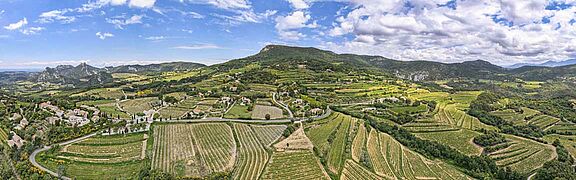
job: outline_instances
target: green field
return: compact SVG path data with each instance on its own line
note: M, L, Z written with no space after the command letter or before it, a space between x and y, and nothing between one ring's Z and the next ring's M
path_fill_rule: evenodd
M325 119L318 121L316 122L318 123L311 124L306 133L306 134L315 146L323 152L329 148L329 144L328 140L332 133L335 132L343 120L345 115L338 113L335 114L330 116Z
M83 101L76 103L78 106L81 105L94 106L98 108L101 112L106 114L111 118L115 118L119 117L122 119L126 119L131 117L127 113L123 112L118 109L116 104L116 100L97 100L95 101Z
M140 133L138 134L109 136L95 137L87 139L78 143L69 145L64 147L59 151L53 154L41 153L37 156L38 162L55 172L61 164L65 168L66 176L81 179L119 179L130 178L136 176L144 165L144 153L146 146L146 135Z
M506 167L509 167L514 170L524 174L527 174L540 167L546 162L552 159L556 156L555 149L553 146L544 144L531 140L511 135L504 135L508 140L512 142L512 145L504 149L489 154L490 157L495 160L498 165Z
M250 111L248 111L248 106L244 106L236 104L225 114L224 113L224 118L235 119L251 119L252 117L252 115Z
M328 152L327 161L329 169L334 173L339 173L344 163L345 157L345 151L348 132L350 130L351 122L351 117L347 116L344 116L342 122L339 127L331 144L330 143L330 148Z
M551 145L557 138L561 143L568 151L573 157L576 157L576 135L564 135L550 134L545 136L542 138Z
M268 161L268 153L264 147L258 139L257 135L252 129L249 125L241 124L234 124L234 128L238 138L239 144L238 156L238 160L236 163L233 175L235 179L245 180L258 179L265 166Z
M222 123L205 123L203 124L182 124L160 125L154 126L154 139L152 161L152 169L157 169L181 177L200 177L205 176L214 172L223 172L231 169L235 161L236 147L231 128L227 125Z
M367 145L369 155L374 168L375 173L387 179L435 179L439 178L454 179L467 179L468 176L444 163L430 160L417 153L410 150L402 145L397 141L387 134L375 132L377 130L372 130L369 134Z
M462 130L454 131L433 132L419 133L415 133L415 135L421 138L430 140L438 142L449 146L459 151L464 154L471 155L477 155L481 154L482 150L479 146L475 145L472 141L473 138L480 135L480 133L464 129L460 129Z
M83 96L91 96L108 99L123 99L125 98L125 94L123 92L121 88L101 88L97 89L94 89L84 92L76 94L74 94L70 97Z
M152 109L154 104L159 102L158 98L156 97L149 97L147 98L143 98L133 99L122 101L119 104L122 109L127 112L131 114L135 114L144 112Z
M310 151L288 151L286 152L275 152L273 153L269 162L260 178L261 179L330 179L324 171L317 157Z

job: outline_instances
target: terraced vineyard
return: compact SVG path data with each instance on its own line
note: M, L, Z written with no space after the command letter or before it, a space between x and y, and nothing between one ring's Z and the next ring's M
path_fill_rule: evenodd
M449 104L445 105L441 104L439 108L438 112L434 117L437 121L442 122L456 126L462 128L473 130L482 129L487 129L494 130L497 128L482 123L478 119L467 114L463 111L458 109L457 106L462 106L459 104Z
M409 131L415 133L420 133L437 132L456 131L460 130L459 128L455 127L452 125L446 123L440 122L433 120L418 120L418 121L411 123L404 124L402 127L406 128Z
M349 116L342 115L343 117L342 123L341 123L336 132L335 137L331 143L330 146L328 153L327 161L329 169L334 173L339 173L344 163L346 143L349 129L350 129L352 118Z
M548 142L548 143L552 144L555 140L559 140L561 143L566 149L573 157L576 157L576 135L562 135L550 134L543 137L545 138L542 138Z
M383 178L375 174L362 166L351 160L347 160L342 171L340 178L342 180L381 180L385 178Z
M269 146L279 138L287 127L286 125L268 125L264 126L256 125L251 125L252 128L256 134L261 143L267 146Z
M369 134L367 145L368 152L376 174L386 178L387 179L436 179L440 178L445 179L469 179L469 177L448 165L441 162L436 162L425 158L419 154L410 150L402 145L387 134L375 132L377 130L372 130Z
M545 115L538 115L529 120L529 124L534 125L540 128L541 129L545 130L556 123L560 121L560 119L551 116Z
M253 179L258 179L266 164L268 160L268 153L264 147L257 138L257 134L248 125L242 124L234 124L235 131L237 135L239 143L239 149L238 160L235 166L234 175L234 179L244 179L248 180Z
M559 122L547 129L548 130L553 130L559 133L567 133L576 134L576 124L569 122L561 122L563 121Z
M204 124L185 124L159 125L154 128L154 151L152 161L152 169L157 169L174 174L181 177L197 177L204 176L213 172L222 172L231 169L235 160L236 148L231 128L228 125L220 123L208 123Z
M496 111L491 112L492 115L495 115L500 117L516 125L525 125L527 124L526 119L529 119L538 114L540 114L540 112L529 108L521 107L522 111L520 112L516 112L512 109L508 109L504 110Z
M363 148L365 146L366 142L366 137L367 132L364 123L360 123L355 137L353 141L351 150L352 158L354 161L359 162L362 154Z
M260 179L329 179L326 173L321 166L319 161L312 151L303 150L305 151L297 151L275 152L272 154L271 158L262 175Z
M547 145L530 140L510 135L505 135L508 140L510 140L512 145L504 149L489 154L490 157L496 160L497 164L501 166L509 167L514 170L522 173L526 174L542 166L546 162L556 157L556 153L554 147L550 145Z
M37 160L46 167L55 171L61 163L64 165L68 176L80 179L123 179L133 177L137 175L144 163L146 143L147 135L139 133L140 134L95 137L87 139L83 141L65 146L59 151L53 154L47 154L44 152L38 155Z
M344 120L344 115L343 115L339 113L335 113L335 114L328 117L315 123L310 125L310 129L306 133L315 146L322 150L323 151L327 149L328 147L328 140L331 134L335 131L336 131L341 122Z
M435 132L415 133L416 136L425 139L435 141L440 143L445 144L465 154L470 155L480 155L482 151L481 147L477 146L472 142L473 138L480 135L478 132L465 129L460 129L462 130L453 131Z
M8 138L8 136L6 132L5 133L3 129L0 129L0 145L7 142Z

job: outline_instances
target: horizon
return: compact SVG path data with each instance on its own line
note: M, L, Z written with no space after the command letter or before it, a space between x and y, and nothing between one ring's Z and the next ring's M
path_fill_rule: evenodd
M0 66L4 69L33 69L86 62L96 66L112 66L132 64L150 64L179 61L193 62L211 65L256 54L262 47L272 44L317 48L343 54L375 55L403 61L419 60L454 63L481 59L503 67L521 63L535 64L550 61L562 61L576 58L576 12L576 1L542 1L538 2L496 1L471 2L458 0L422 1L403 0L399 1L291 0L283 0L271 2L262 0L170 0L166 1L146 0L87 0L48 2L40 0L24 1L0 1Z

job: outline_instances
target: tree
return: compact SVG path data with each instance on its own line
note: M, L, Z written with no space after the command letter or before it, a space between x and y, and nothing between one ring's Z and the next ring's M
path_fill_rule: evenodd
M62 177L66 175L66 167L63 165L58 165L57 170L58 178L61 179L62 179Z
M265 117L266 120L270 120L271 119L271 115L270 114L266 114Z

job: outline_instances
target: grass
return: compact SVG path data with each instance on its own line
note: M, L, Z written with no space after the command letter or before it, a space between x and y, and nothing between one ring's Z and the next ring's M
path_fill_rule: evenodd
M59 151L54 154L47 154L44 152L38 155L37 160L43 165L49 169L56 171L60 165L65 166L66 176L81 179L125 179L135 177L144 165L141 155L144 147L143 144L145 141L143 134L132 134L130 135L93 137L81 142L64 147Z
M464 129L457 131L434 132L420 133L415 133L415 135L421 138L430 140L438 142L449 146L467 155L479 155L482 151L482 149L474 144L473 145L472 139L475 137L480 135L480 133Z
M312 151L289 151L285 152L274 152L260 179L326 179L330 179L326 174L322 168L318 159L313 153Z
M252 115L250 111L248 111L248 106L244 106L237 104L236 103L224 116L224 118L235 119L251 119Z

